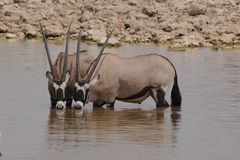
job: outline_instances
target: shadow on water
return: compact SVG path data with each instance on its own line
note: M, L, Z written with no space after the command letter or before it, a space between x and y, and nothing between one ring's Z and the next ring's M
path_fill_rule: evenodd
M170 110L168 109L154 109L150 110L136 109L121 109L116 110L107 108L108 109L98 109L86 110L79 114L78 111L67 109L64 111L54 110L50 110L50 113L48 123L48 140L49 146L53 147L52 149L62 146L69 148L73 147L91 147L99 144L112 143L123 144L123 145L127 143L160 146L165 144L169 144L175 141L177 137L176 134L181 117L180 108Z

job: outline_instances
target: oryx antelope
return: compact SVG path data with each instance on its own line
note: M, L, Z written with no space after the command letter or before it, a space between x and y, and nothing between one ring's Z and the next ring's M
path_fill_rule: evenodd
M80 109L84 106L87 99L87 97L90 85L92 85L95 81L91 79L93 79L93 75L96 71L96 69L99 64L100 63L98 63L101 58L101 57L109 39L114 29L113 29L107 37L107 38L104 43L97 58L92 62L87 71L85 74L82 73L82 68L79 61L81 61L80 54L79 49L80 51L80 43L78 42L76 63L76 73L75 92L74 97L75 103L74 107ZM83 77L84 74L86 76L83 78L82 79L80 75Z
M62 109L66 106L64 102L66 101L66 105L67 107L71 107L73 96L75 92L75 87L74 87L76 75L76 70L75 66L76 62L77 54L74 54L68 55L68 48L70 29L71 23L69 26L67 34L66 45L65 53L59 53L59 54L57 58L53 64L51 59L47 42L46 35L45 31L40 24L41 29L46 50L49 64L50 66L51 72L49 71L46 72L46 76L48 79L48 88L50 96L51 104L52 108ZM79 51L80 36L79 34L78 41L78 47L77 52L81 54L81 75L78 76L82 76L86 75L88 69L91 64L94 60L94 56L85 50Z
M114 107L115 100L126 101L124 102L140 103L144 101L147 97L151 96L156 103L156 107L169 106L168 102L165 99L165 94L168 88L172 86L171 97L172 102L171 103L172 106L181 106L181 96L180 91L178 85L178 79L176 70L172 63L166 58L160 55L156 54L151 54L143 55L132 57L122 57L112 54L103 54L103 47L97 58L87 73L86 78L82 79L79 77L75 85L76 89L76 93L74 97L76 103L79 107L83 107L88 101L93 102L93 107L99 107L105 104L110 107ZM111 34L110 33L104 45L105 46ZM79 68L77 72L80 72ZM79 58L77 62L78 65Z

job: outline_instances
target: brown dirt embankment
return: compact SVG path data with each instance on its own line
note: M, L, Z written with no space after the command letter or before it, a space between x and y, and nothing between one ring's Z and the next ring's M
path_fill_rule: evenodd
M170 44L170 49L181 49L187 47L211 47L215 48L224 47L238 47L240 43L240 0L149 0L2 0L0 3L0 35L1 39L9 39L14 38L25 39L36 38L40 37L39 26L40 21L47 30L48 37L54 38L63 36L71 20L73 20L71 34L73 35L81 31L83 39L98 42L102 40L106 34L106 30L114 25L116 26L113 36L113 43L122 42L153 42L163 44Z

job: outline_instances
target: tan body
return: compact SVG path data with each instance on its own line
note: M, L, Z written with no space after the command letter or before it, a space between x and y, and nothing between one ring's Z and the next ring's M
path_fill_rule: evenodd
M133 57L121 57L116 55L110 54L105 54L103 61L99 69L98 75L100 75L99 79L94 85L90 86L89 96L88 99L90 102L97 103L98 105L114 103L115 100L126 101L124 102L140 103L144 100L151 95L156 102L156 104L160 96L156 94L161 90L164 94L163 97L164 99L165 92L174 82L174 79L176 75L175 69L170 61L164 57L159 55L155 54L142 55ZM158 102L157 105L161 105L165 102Z

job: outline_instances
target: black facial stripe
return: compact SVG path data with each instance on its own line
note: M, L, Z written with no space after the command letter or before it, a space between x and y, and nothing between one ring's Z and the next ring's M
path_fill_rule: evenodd
M84 104L86 102L89 91L88 89L84 92L86 92L85 95L85 99Z
M81 89L77 91L74 97L75 102L76 101L80 101L84 103L85 103L86 100L83 90L81 90Z
M63 91L60 87L59 90L58 88L56 92L57 94L57 98L56 96L57 100L58 101L63 101Z
M56 95L54 88L52 93L51 91L51 98L52 100L56 100L57 96L56 98Z

